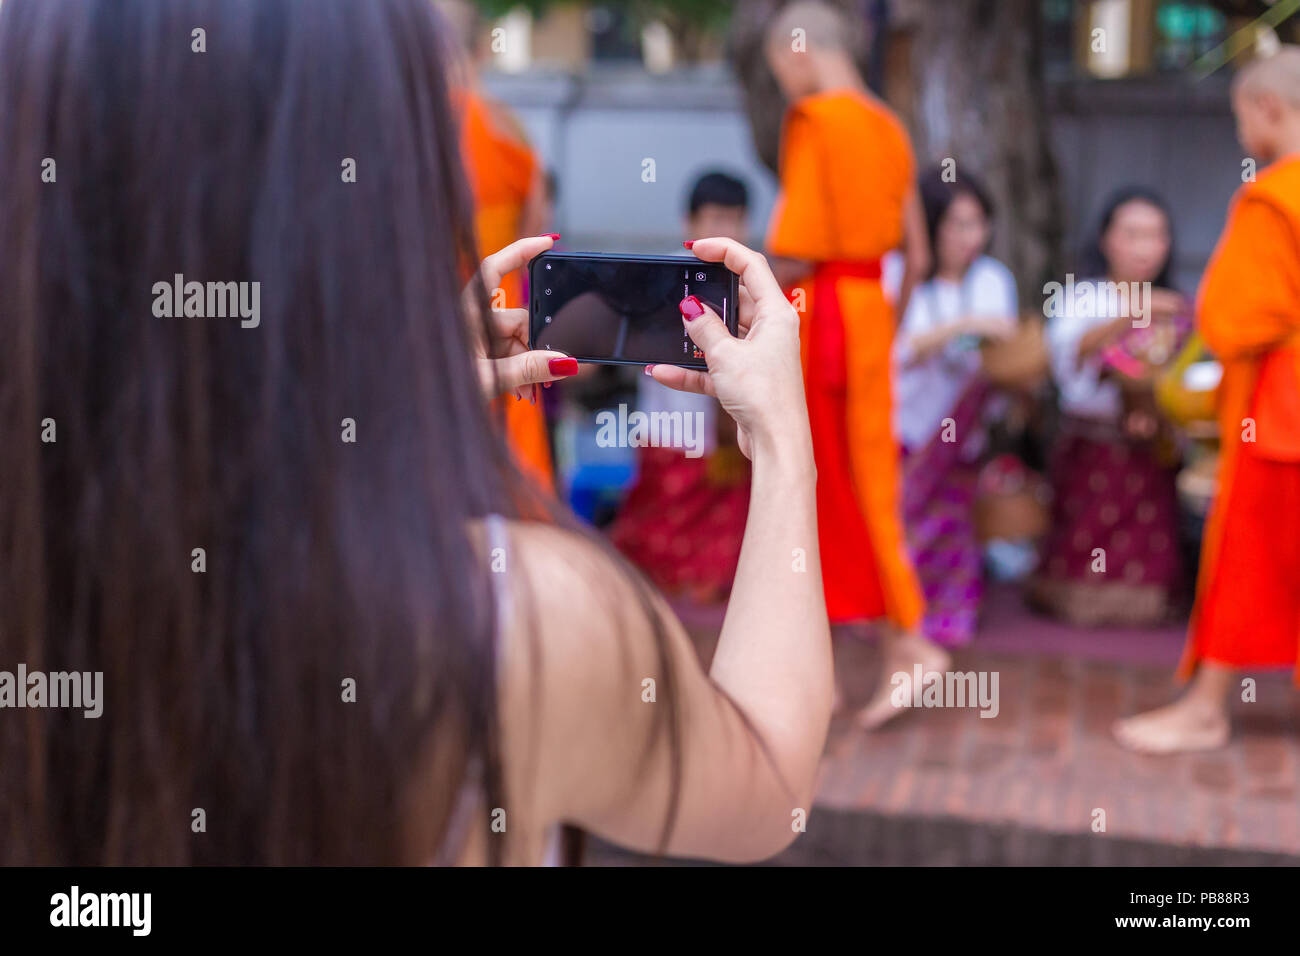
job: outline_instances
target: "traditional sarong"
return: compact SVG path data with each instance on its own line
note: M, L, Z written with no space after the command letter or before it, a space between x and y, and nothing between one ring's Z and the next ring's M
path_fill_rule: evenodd
M1126 439L1115 425L1065 418L1048 467L1054 494L1051 529L1043 544L1039 575L1031 584L1031 597L1045 610L1082 626L1155 624L1169 617L1181 578L1175 470L1162 460L1154 443Z
M950 646L967 643L975 633L983 587L981 553L974 522L974 511L978 488L979 462L972 457L973 442L980 437L979 418L990 390L986 382L978 381L969 386L950 413L952 434L962 440L944 441L946 430L935 434L925 446L903 457L903 510L909 550L924 594L926 609L921 631L934 642Z
M705 457L687 458L680 449L649 447L639 449L639 478L609 529L610 540L662 590L704 603L724 600L729 594L737 567L746 523L750 494L749 463L733 445Z

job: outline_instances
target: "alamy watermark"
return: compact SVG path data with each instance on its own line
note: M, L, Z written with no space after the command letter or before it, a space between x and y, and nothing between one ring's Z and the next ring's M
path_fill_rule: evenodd
M86 718L100 718L103 707L102 689L104 672L56 672L28 671L25 663L19 663L16 672L0 670L0 708L65 708L82 709Z
M1045 318L1103 316L1113 318L1130 317L1134 328L1146 328L1151 322L1152 282L1117 282L1106 280L1090 280L1076 283L1074 273L1066 274L1064 284L1052 280L1043 286Z
M197 317L204 318L241 318L241 328L256 328L260 323L260 282L211 282L185 281L183 274L177 273L172 282L160 281L153 284L153 316L163 318Z
M54 927L112 927L129 928L136 937L150 935L152 894L148 892L99 893L82 891L78 885L72 885L67 893L56 893L51 896L50 925Z
M981 718L995 718L1000 711L999 694L999 672L987 672L923 671L922 664L916 663L911 673L900 671L893 674L890 682L893 687L890 697L891 704L896 708L979 708Z
M598 429L596 439L598 447L679 447L684 449L686 457L697 458L704 454L705 414L701 411L684 412L678 411L628 412L627 404L620 404L616 412L609 409L600 411L596 417Z

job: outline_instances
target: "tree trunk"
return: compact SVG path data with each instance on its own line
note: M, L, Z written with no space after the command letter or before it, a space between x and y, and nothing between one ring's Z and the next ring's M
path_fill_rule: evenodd
M909 73L901 77L912 91L912 106L906 113L919 163L933 164L952 158L958 182L963 172L973 173L985 184L997 209L992 253L1008 265L1017 278L1025 305L1042 298L1042 284L1059 272L1063 224L1057 168L1051 151L1040 54L1039 0L913 0L897 3L900 29L910 27Z

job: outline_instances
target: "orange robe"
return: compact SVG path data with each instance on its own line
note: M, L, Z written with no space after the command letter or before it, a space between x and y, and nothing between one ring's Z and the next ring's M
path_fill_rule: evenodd
M880 257L901 243L904 201L914 177L913 153L905 130L895 115L878 102L849 91L809 96L792 105L784 121L780 163L781 193L766 243L773 255L811 261L815 270L792 294L797 307L802 293L801 346L818 478L818 525L827 608L832 622L884 617L908 631L919 626L925 603L906 549L900 512L898 447L892 430L891 348L896 322L880 283Z
M504 128L499 118L502 107L487 103L477 92L465 91L461 100L462 117L461 150L470 183L475 211L475 232L480 252L487 255L521 238L521 220L526 200L536 180L538 162L529 147L514 131ZM543 407L507 396L494 402L494 408L504 416L507 439L518 465L549 490L553 490L553 470ZM504 301L493 305L510 308L523 307L522 276L518 271L503 278Z
M1203 338L1225 367L1217 398L1221 451L1218 491L1206 525L1196 603L1180 675L1189 676L1200 659L1234 667L1295 667L1300 636L1300 157L1268 167L1255 182L1241 186L1233 202L1227 225L1202 280L1198 303L1198 320Z

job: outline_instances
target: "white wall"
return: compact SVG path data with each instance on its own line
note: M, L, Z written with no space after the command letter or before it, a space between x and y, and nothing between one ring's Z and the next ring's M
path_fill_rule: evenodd
M655 77L635 69L598 68L585 77L537 74L486 77L485 86L519 113L545 163L557 172L559 195L556 227L569 249L655 252L673 249L681 241L683 208L690 183L704 170L717 166L739 174L750 186L755 243L760 242L775 195L775 180L756 158L737 86L723 67L708 67L667 77ZM1133 183L1156 187L1175 208L1179 284L1191 292L1223 224L1229 198L1241 181L1241 152L1235 141L1223 77L1197 83L1187 80L1095 82L1053 87L1050 93L1051 135L1060 171L1066 230L1067 268L1071 268L1108 192ZM642 183L642 160L655 159L656 182Z
M556 229L563 234L566 247L585 250L658 252L680 246L687 194L697 176L718 167L742 178L750 189L753 241L759 242L775 196L775 179L757 160L737 91L729 76L718 70L706 70L681 79L653 77L640 72L595 72L585 77L488 77L485 86L517 111L545 164L556 172L559 192ZM654 159L655 182L642 182L643 160Z

